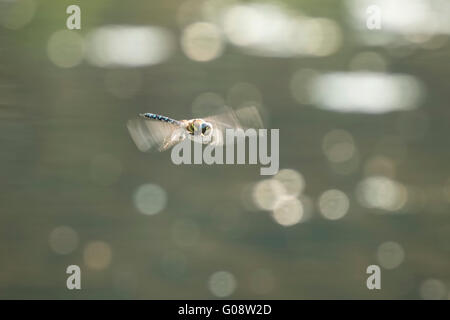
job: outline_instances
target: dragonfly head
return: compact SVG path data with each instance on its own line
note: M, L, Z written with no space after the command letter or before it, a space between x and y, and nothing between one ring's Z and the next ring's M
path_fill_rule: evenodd
M212 131L213 128L211 123L205 121L200 119L197 119L192 122L191 128L193 132L190 132L194 135L200 135L205 137L209 137L211 135ZM188 127L188 131L191 131L190 128Z

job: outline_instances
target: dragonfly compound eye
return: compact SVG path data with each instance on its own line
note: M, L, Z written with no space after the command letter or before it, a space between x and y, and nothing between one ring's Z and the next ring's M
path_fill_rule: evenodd
M206 122L201 124L201 129L202 135L206 136L210 135L212 127L210 124Z

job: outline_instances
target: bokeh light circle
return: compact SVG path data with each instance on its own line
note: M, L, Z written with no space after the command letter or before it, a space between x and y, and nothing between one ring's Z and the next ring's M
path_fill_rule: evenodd
M425 300L438 300L445 299L447 289L444 283L441 281L437 279L428 279L424 281L423 281L419 288L420 296Z
M167 203L167 196L166 191L157 185L151 184L145 184L138 187L134 194L134 203L137 209L142 213L148 215L152 215L157 213L164 209Z
M285 190L288 195L296 196L301 195L303 191L305 186L305 181L302 175L298 171L291 169L281 169L274 177L274 179L280 182L283 186Z
M377 258L378 262L383 268L388 269L393 269L399 266L403 261L405 257L405 252L401 245L396 242L390 241L382 243L378 248L377 251Z
M266 210L273 210L281 199L286 193L286 189L280 181L273 179L265 179L260 181L254 186L253 191L253 200L256 206L261 209Z
M181 45L184 52L189 58L195 61L206 62L218 58L222 53L224 45L220 30L214 24L203 22L198 22L188 26L184 29L181 41Z
M77 232L72 228L68 226L59 226L52 230L49 236L49 243L51 248L55 253L60 254L69 254L77 248L79 242L79 238Z
M295 198L288 197L287 199L282 200L278 203L273 211L273 217L277 223L283 226L291 226L296 224L300 222L303 216L303 208L302 204L299 199Z
M76 32L67 30L61 30L52 34L48 42L47 49L48 55L50 60L57 66L63 68L69 68L74 67L81 63L83 57L84 51L84 41L83 37Z
M96 270L102 270L106 268L110 265L112 257L112 250L109 244L105 242L101 241L94 241L89 243L88 243L83 252L83 258L86 265L90 268Z
M340 219L346 215L349 209L350 204L349 199L345 193L339 190L334 189L326 191L320 196L318 205L321 213L326 219L332 220L336 220Z
M228 297L233 294L236 288L237 284L236 280L233 274L227 271L217 271L210 276L208 283L208 287L212 294L217 297L222 298Z

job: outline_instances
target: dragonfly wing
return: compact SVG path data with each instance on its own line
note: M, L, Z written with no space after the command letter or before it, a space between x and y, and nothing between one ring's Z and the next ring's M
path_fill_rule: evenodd
M252 128L254 129L258 129L263 128L263 123L262 118L258 109L256 106L247 106L249 107L244 107L239 109L235 111L236 115L237 119L238 118L241 125L244 129Z
M213 145L219 145L219 146L224 144L224 134L225 132L219 129L220 130L213 129L211 137L211 141L210 144Z
M257 108L252 106L239 109L235 111L228 107L227 106L225 112L220 114L203 118L205 121L210 122L213 126L213 141L212 143L220 145L224 143L225 139L226 129L241 129L245 130L249 128L253 128L255 129L262 128L263 124L261 117Z
M184 129L180 128L175 129L170 136L166 137L163 144L159 147L158 151L164 151L170 148L176 144L182 141L186 138L186 134Z
M164 148L168 141L172 139L174 133L181 129L181 128L173 124L168 123L159 121L145 120L141 119L128 120L127 127L129 132L138 149L145 152L156 149L162 151L168 148Z

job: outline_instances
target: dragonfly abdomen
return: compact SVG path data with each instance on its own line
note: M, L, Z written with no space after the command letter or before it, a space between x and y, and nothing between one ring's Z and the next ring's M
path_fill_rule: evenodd
M156 114L150 113L142 113L144 114L140 114L140 116L144 117L144 118L161 121L177 125L181 125L181 122L168 117Z

